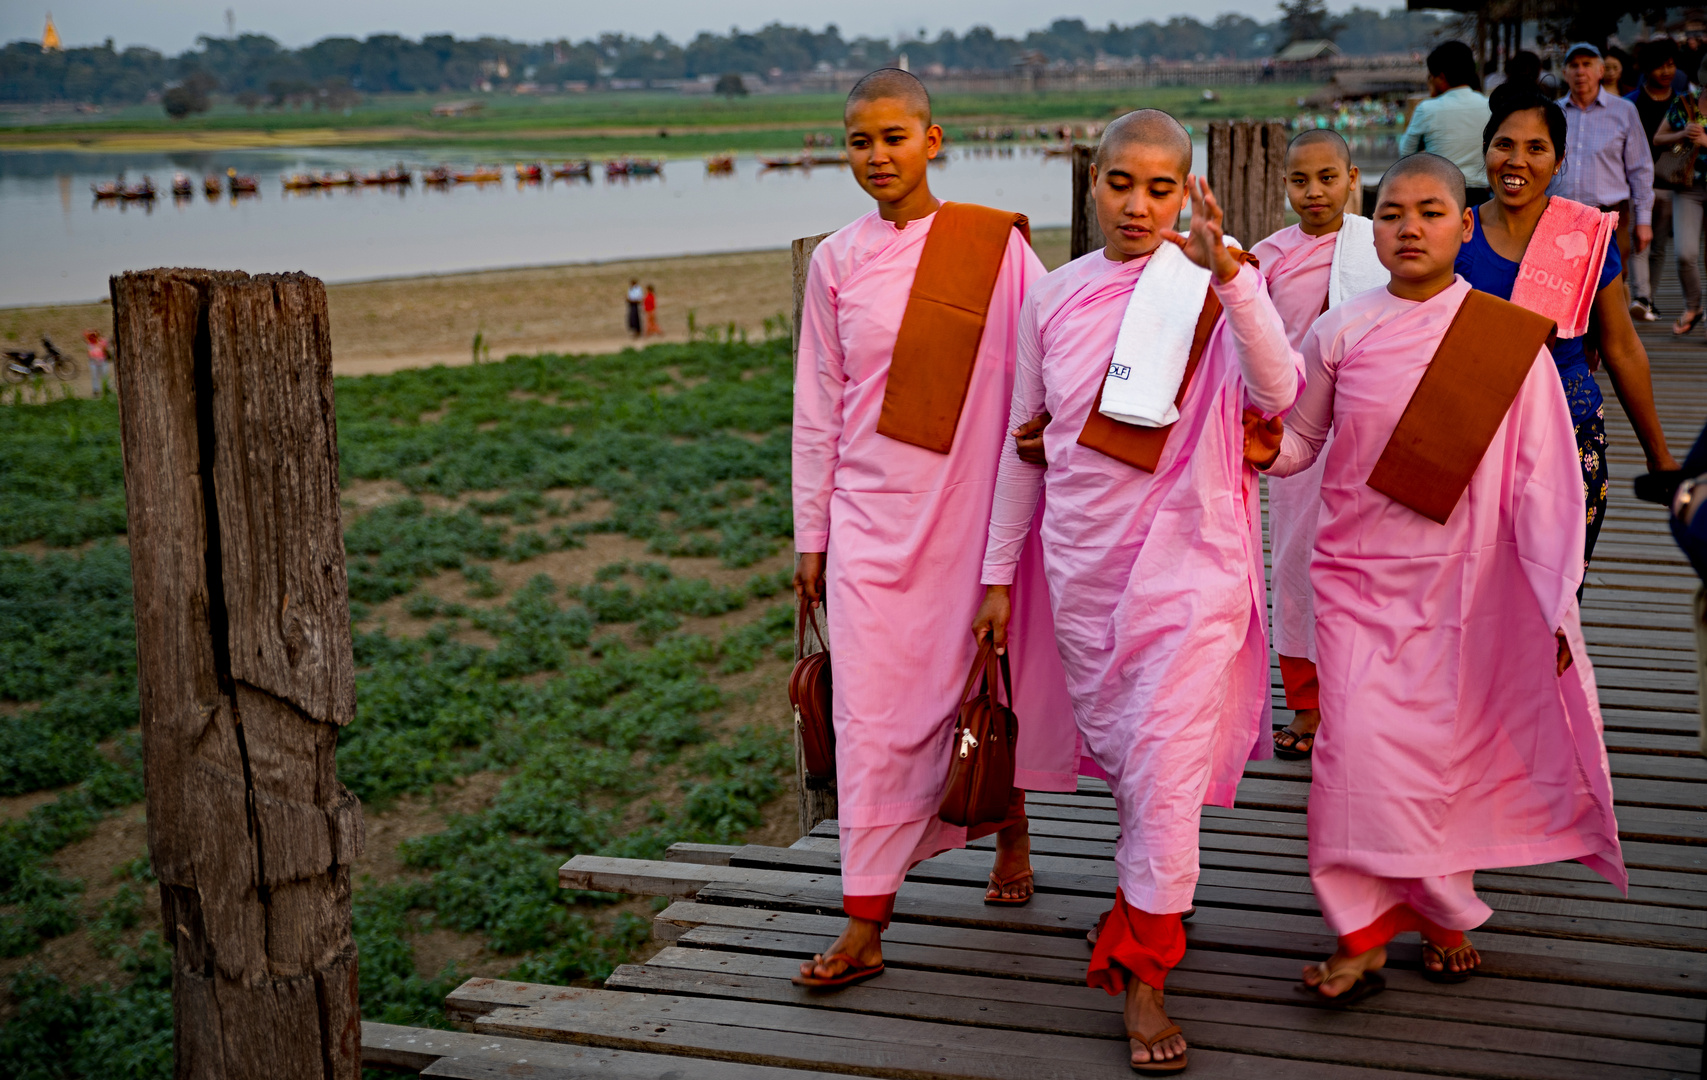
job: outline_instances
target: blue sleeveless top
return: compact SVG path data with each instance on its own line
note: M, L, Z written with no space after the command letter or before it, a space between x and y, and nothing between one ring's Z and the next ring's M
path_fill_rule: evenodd
M1474 288L1510 301L1521 264L1506 259L1493 250L1483 232L1478 208L1472 210L1474 230L1471 240L1463 244L1455 262L1455 270ZM1578 423L1598 413L1603 404L1602 393L1588 368L1582 337L1556 340L1551 351L1570 405L1573 421ZM1623 269L1617 241L1613 238L1596 287L1597 292L1618 277Z

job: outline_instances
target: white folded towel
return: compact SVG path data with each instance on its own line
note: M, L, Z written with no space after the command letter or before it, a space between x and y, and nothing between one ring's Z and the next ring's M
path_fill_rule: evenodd
M1145 427L1164 427L1179 419L1175 402L1186 368L1195 331L1206 297L1212 271L1195 264L1175 243L1162 242L1138 278L1121 322L1111 364L1105 378L1099 412L1113 419Z
M1373 239L1373 224L1370 219L1349 213L1344 216L1341 227L1336 235L1330 275L1328 301L1329 308L1337 307L1344 301L1370 289L1387 285L1391 274L1378 260Z

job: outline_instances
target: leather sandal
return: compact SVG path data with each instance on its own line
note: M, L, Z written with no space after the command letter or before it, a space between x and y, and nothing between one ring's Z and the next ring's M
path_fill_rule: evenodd
M1449 963L1451 959L1474 949L1467 936L1457 947L1445 949L1425 939L1423 943L1424 955L1424 963L1421 972L1424 978L1432 982L1446 984L1455 984L1467 981L1475 971L1475 967L1457 971L1450 970ZM1441 967L1438 971L1429 967L1427 961L1431 953L1440 960Z
M1304 733L1295 732L1289 727L1277 730L1274 734L1275 756L1287 760L1302 760L1310 758L1316 733L1312 732ZM1284 746L1281 742L1281 736L1289 736L1291 741ZM1307 740L1308 746L1303 745Z
M1130 1031L1126 1033L1128 1038L1144 1045L1145 1049L1152 1054L1152 1061L1144 1063L1130 1063L1133 1070L1138 1073L1148 1075L1172 1074L1185 1071L1188 1061L1188 1054L1164 1061L1153 1061L1155 1045L1175 1035L1184 1035L1178 1025L1170 1025L1152 1038L1147 1038L1140 1034Z
M829 956L817 955L813 958L814 966L832 964L840 959L845 965L844 970L837 975L826 977L798 974L791 980L794 985L816 990L827 990L844 988L874 977L886 970L883 961L871 966L860 966L848 953L834 953Z
M990 906L1022 906L1028 903L1035 894L1034 873L1033 869L1028 869L1005 878L999 878L993 871L989 877L989 891L997 892L996 896L985 895L983 903ZM1019 884L1023 882L1032 883L1031 889L1023 898L1010 898L999 895L1001 890L1007 886Z
M1322 993L1321 987L1330 981L1347 973L1346 969L1329 969L1325 961L1316 966L1322 977L1320 982L1314 985L1302 982L1295 989L1312 996L1324 1004L1339 1008L1347 1007L1386 989L1384 977L1377 971L1365 970L1345 992L1331 997Z

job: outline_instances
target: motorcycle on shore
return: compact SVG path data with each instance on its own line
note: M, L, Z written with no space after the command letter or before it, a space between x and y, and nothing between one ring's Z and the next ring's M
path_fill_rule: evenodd
M78 369L75 359L65 355L44 335L41 353L28 350L8 349L4 351L5 361L4 367L0 374L7 383L18 384L36 376L51 376L65 383L76 377Z

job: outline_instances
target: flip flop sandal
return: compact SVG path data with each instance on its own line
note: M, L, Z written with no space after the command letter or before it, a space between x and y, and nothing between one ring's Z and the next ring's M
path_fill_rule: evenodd
M841 959L847 966L837 975L825 978L810 975L798 974L791 980L794 985L815 990L827 990L844 988L874 977L885 970L885 965L881 961L875 965L861 967L848 953L838 953L825 957L821 955L814 957L815 964L827 965Z
M1324 964L1319 966L1323 972L1323 981L1315 986L1300 982L1294 989L1313 997L1323 1004L1337 1008L1348 1007L1386 989L1384 977L1377 971L1366 971L1347 990L1336 996L1330 997L1321 993L1320 986L1340 975L1344 971L1327 971Z
M1188 1063L1188 1054L1165 1061L1153 1061L1141 1064L1131 1062L1131 1068L1138 1073L1148 1075L1172 1074L1184 1071ZM1128 1038L1144 1045L1145 1049L1153 1055L1155 1045L1175 1035L1184 1035L1176 1024L1166 1028L1155 1036L1148 1039L1138 1033L1127 1031Z
M1274 753L1276 757L1286 760L1305 760L1310 759L1315 733L1297 733L1288 728L1284 728L1275 734L1284 734L1292 736L1292 742L1290 746L1283 746L1276 740ZM1305 740L1310 740L1310 749L1297 750L1298 745Z
M1687 312L1675 322L1672 330L1673 336L1686 336L1693 331L1704 315L1703 311Z
M1034 870L1029 869L1005 878L999 878L992 872L989 878L989 888L999 893L1004 887L1029 881L1033 883L1032 891L1022 898L1011 898L985 895L983 903L990 906L1022 906L1028 903L1035 894Z
M1475 967L1459 971L1451 971L1448 965L1451 958L1456 957L1473 948L1467 937L1459 946L1446 950L1424 939L1424 964L1421 970L1423 977L1429 981L1444 984L1455 984L1467 981L1475 971ZM1439 958L1441 963L1441 969L1437 971L1430 968L1426 963L1430 952Z

